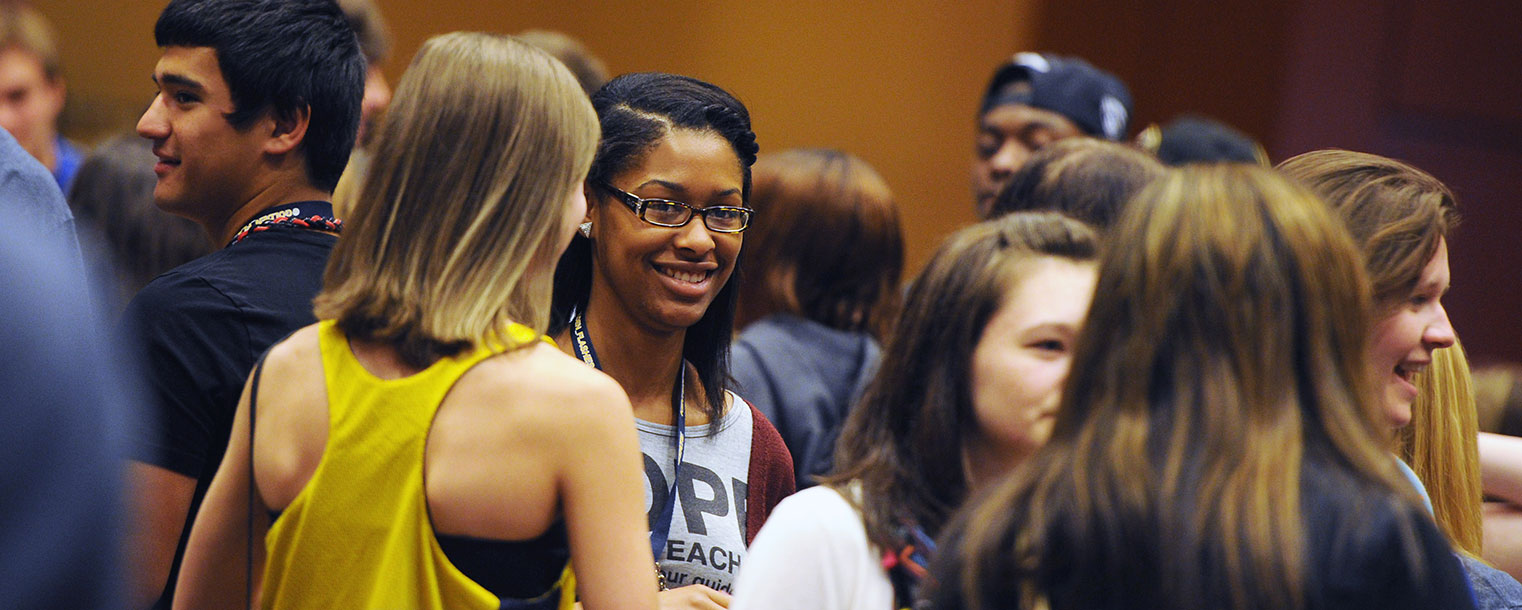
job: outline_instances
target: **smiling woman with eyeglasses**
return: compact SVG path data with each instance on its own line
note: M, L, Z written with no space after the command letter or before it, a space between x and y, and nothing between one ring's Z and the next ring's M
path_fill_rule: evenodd
M616 77L591 97L604 134L586 182L587 216L556 272L554 317L560 326L557 340L563 349L618 380L631 397L644 455L652 549L664 589L662 607L724 607L747 545L769 512L794 487L792 460L774 426L729 389L728 349L732 333L737 289L731 283L753 211L747 205L757 147L746 108L724 90L699 80L669 74L643 73Z

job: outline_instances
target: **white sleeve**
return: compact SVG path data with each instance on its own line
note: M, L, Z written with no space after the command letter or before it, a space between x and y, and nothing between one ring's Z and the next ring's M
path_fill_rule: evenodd
M893 602L892 588L878 558L868 543L860 517L847 501L832 489L819 485L782 500L748 549L745 562L738 574L730 610L801 608L825 610L891 610Z

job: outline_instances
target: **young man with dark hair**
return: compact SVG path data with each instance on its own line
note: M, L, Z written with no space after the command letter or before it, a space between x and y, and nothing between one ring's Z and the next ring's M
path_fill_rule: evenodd
M135 555L133 605L168 607L185 539L198 505L224 454L237 401L258 355L291 331L314 322L311 306L340 225L328 200L354 144L366 69L354 32L333 0L172 0L157 20L155 38L163 52L152 74L160 92L140 120L137 133L152 141L157 179L153 197L160 208L198 222L222 249L159 276L131 301L124 316L148 371L153 420L144 430L132 464L134 525L129 542Z
M1132 107L1132 99L1125 85L1116 77L1078 58L1025 52L1015 55L996 70L986 90L978 117L978 131L971 175L979 218L987 218L1001 189L1033 153L1048 143L1074 136L1091 136L1117 142L1124 137Z

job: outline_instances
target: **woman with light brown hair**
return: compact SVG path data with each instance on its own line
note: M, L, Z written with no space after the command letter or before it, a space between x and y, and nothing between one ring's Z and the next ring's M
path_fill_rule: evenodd
M1278 165L1279 171L1309 188L1326 202L1351 233L1360 250L1373 291L1373 310L1376 322L1368 352L1379 386L1386 419L1393 428L1407 425L1417 391L1412 379L1430 363L1432 351L1453 344L1454 332L1441 302L1450 284L1447 237L1459 221L1452 193L1436 178L1408 164L1375 155L1342 150L1324 150L1301 154Z
M836 150L801 149L760 156L754 168L752 204L760 211L748 232L746 267L740 275L736 325L742 329L731 351L732 372L743 395L774 423L793 456L798 489L809 487L831 468L835 442L849 409L878 368L881 332L894 309L903 262L903 240L898 211L885 180L864 160Z
M1459 469L1483 468L1481 461L1472 466L1464 463L1484 457L1468 448L1476 443L1473 423L1467 424L1462 438L1441 441L1446 434L1435 428L1459 416L1472 422L1474 415L1443 412L1454 409L1474 410L1472 397L1459 402L1434 402L1423 421L1414 419L1413 406L1421 392L1420 384L1439 350L1453 345L1457 338L1441 302L1450 284L1447 238L1459 221L1452 192L1433 176L1407 163L1371 154L1335 149L1308 152L1285 161L1277 169L1319 194L1348 228L1360 249L1375 297L1372 305L1376 323L1368 348L1372 374L1382 388L1383 424L1393 429L1418 426L1406 436L1431 439L1422 472L1411 472L1404 461L1397 463L1423 495L1435 490L1434 507L1441 507L1440 523L1446 523L1454 545L1462 550L1469 549L1474 541L1469 527L1459 527L1473 502L1469 485ZM1471 561L1465 565L1485 608L1522 604L1522 588L1509 587L1495 598L1484 595L1492 568ZM1434 462L1450 467L1445 472L1433 471ZM1457 391L1451 376L1445 392Z
M577 592L587 608L654 609L657 599L640 505L640 458L630 403L614 381L560 353L542 334L549 320L553 266L586 209L581 187L599 138L596 117L572 75L551 57L509 37L455 32L427 40L404 76L379 136L375 158L345 235L333 252L316 305L317 322L274 346L256 368L240 401L229 447L196 521L177 591L176 607L224 607L259 602L262 607L569 608Z
M1371 324L1368 284L1348 234L1315 196L1267 169L1226 165L1183 168L1151 184L1131 202L1106 242L1093 304L1080 335L1051 438L1016 474L962 512L941 542L931 607L984 609L1469 608L1474 605L1457 562L1390 460L1364 348Z

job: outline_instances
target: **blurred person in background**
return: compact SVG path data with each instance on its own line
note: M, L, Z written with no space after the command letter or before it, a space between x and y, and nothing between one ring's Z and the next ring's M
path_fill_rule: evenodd
M608 71L603 61L593 54L580 40L558 31L530 29L519 33L514 36L548 53L563 63L575 75L588 97L609 80Z
M1011 178L992 205L990 216L995 217L1018 211L1048 210L1058 212L1086 223L1102 232L1107 231L1130 198L1151 182L1164 174L1166 168L1150 155L1123 144L1090 138L1071 138L1050 145L1035 153Z
M1479 608L1501 610L1522 607L1522 585L1513 577L1484 562L1484 508L1473 383L1467 358L1456 336L1454 345L1432 351L1432 363L1415 380L1419 393L1412 405L1412 422L1398 430L1396 454L1409 466L1419 483L1417 487L1437 523L1454 547L1468 574ZM1522 490L1522 470L1518 470L1512 483L1514 489Z
M81 164L68 200L90 258L103 268L102 277L113 278L107 294L111 310L117 310L158 275L211 252L213 247L204 229L191 220L167 213L154 204L153 193L157 180L153 169L157 160L152 151L152 142L133 134L122 134L96 147Z
M0 224L0 344L7 352L0 360L0 415L7 424L0 433L0 540L0 598L9 609L116 609L124 607L124 565L129 548L122 545L125 516L122 462L129 424L142 396L115 339L94 310L85 275L66 261L79 255L37 229L29 216L7 216ZM0 154L0 204L18 195L5 178L7 160ZM49 188L56 188L39 163L35 167Z
M1522 436L1522 363L1497 363L1476 368L1473 373L1475 383L1476 403L1478 414L1478 426L1480 431L1511 436Z
M880 355L879 339L895 309L904 257L899 213L887 184L869 164L853 155L833 150L803 149L761 155L754 167L753 206L757 211L746 248L746 268L740 275L736 325L741 331L732 347L731 365L740 393L772 421L792 452L798 489L814 486L814 477L831 471L836 438L850 408L876 371Z
M47 19L23 0L0 1L0 127L11 133L29 153L41 162L53 175L61 191L67 193L82 159L81 151L58 132L58 118L65 104L66 86L61 72L55 34Z
M1131 94L1117 77L1078 58L1047 54L1024 52L1015 55L997 69L986 88L979 112L971 176L978 217L986 219L990 216L993 201L1010 178L1034 152L1053 142L1071 137L1088 136L1119 142L1125 135L1132 108Z
M392 96L392 90L382 68L389 58L393 44L392 35L378 5L372 0L338 0L338 4L359 40L360 48L366 62L366 72L359 127L348 165L334 190L332 199L337 217L343 218L352 210L368 169L370 158L369 147Z
M1271 166L1266 151L1262 145L1244 133L1220 121L1203 116L1185 115L1176 118L1163 126L1151 125L1138 134L1136 142L1139 147L1155 154L1162 163L1173 167L1193 163L1208 163L1229 162L1257 164L1266 167Z

